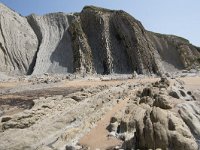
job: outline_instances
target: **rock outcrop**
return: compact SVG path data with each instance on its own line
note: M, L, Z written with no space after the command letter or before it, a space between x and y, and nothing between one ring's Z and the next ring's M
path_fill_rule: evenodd
M115 11L86 5L80 13L69 14L61 13L56 13L48 14L43 16L31 15L27 17L23 17L1 4L0 19L1 19L0 28L0 46L1 60L0 71L12 74L30 74L57 73L87 73L108 74L117 73L121 74L137 72L139 74L161 74L168 72L176 71L181 69L194 68L199 65L199 61L200 55L199 48L192 45L186 40L182 38L170 35L164 35L147 31L140 22L124 11Z
M163 79L159 82L154 83L151 85L147 85L148 87L143 88L143 91L137 94L136 98L131 99L121 118L118 113L110 122L110 126L112 130L108 130L115 136L123 140L124 142L122 146L123 149L162 149L191 150L195 150L199 149L200 131L200 114L199 110L200 106L199 102L191 98L190 102L182 96L179 101L169 95L171 90L171 85L168 84L164 89L169 92L165 93L161 92L163 88L162 85L168 81ZM180 90L179 86L176 88Z
M36 35L35 35L33 30L30 26L26 18L21 16L15 12L11 10L5 6L1 4L0 5L0 71L12 74L26 74L29 70L33 64L32 63L35 55L37 51L38 43L38 41Z

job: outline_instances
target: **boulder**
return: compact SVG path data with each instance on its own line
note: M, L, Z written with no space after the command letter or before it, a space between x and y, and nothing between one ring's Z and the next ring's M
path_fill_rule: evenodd
M155 100L148 96L144 97L142 97L139 102L139 104L140 104L144 103L149 105L152 106L153 106L154 101Z
M155 98L155 100L153 104L153 106L154 106L164 109L171 109L172 107L172 106L166 99L159 95L158 94Z
M148 88L144 88L141 94L141 97L150 96L148 97L153 97L153 92L151 87L146 87Z
M158 81L152 84L154 88L155 87L162 88L166 88L167 90L168 86L169 88L170 82L167 78L163 77L159 80L161 81Z

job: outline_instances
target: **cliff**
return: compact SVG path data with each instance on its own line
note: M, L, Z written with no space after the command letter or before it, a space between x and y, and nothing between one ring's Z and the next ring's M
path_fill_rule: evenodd
M199 65L200 53L199 48L190 44L188 40L172 35L165 35L151 32L146 30L140 22L124 11L117 11L91 6L87 6L79 13L70 14L60 13L55 13L39 16L33 14L27 17L23 17L0 3L0 54L1 60L0 71L9 74L18 74L25 75L49 73L69 73L108 74L117 73L121 74L132 73L135 71L139 74L161 74L167 72L171 72L183 69L188 69L193 68Z

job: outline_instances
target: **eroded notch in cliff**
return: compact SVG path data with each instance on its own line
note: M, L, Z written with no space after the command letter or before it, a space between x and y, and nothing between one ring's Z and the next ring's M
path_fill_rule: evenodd
M33 73L37 58L37 55L41 44L42 38L42 34L40 28L40 27L36 21L34 17L36 16L33 14L27 17L27 20L29 24L33 30L38 40L38 44L37 49L35 53L31 63L27 71L27 75L31 75Z

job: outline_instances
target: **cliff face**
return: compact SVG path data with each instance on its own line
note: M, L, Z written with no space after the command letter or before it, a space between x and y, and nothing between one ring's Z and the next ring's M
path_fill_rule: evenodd
M1 4L0 5L0 71L17 74L26 74L32 64L33 59L35 54L37 50L38 42L37 38L32 29L27 21L27 19L19 15L5 6Z
M188 40L178 37L170 35L163 35L155 33L151 33L149 32L150 37L153 44L155 48L158 52L161 58L162 63L165 69L165 70L169 71L171 70L172 71L176 69L179 69L192 68L199 63L198 60L200 55L198 48L190 44Z
M103 74L118 73L130 73L136 71L139 73L158 73L159 71L158 66L155 61L154 56L154 50L150 41L149 41L147 33L141 24L141 23L136 20L126 13L122 11L113 11L91 7L85 7L81 13L77 17L76 21L72 23L70 30L72 37L72 41L74 46L74 50L79 52L79 56L84 60L78 59L80 61L79 66L87 71L92 72ZM89 64L90 68L86 68L88 65ZM77 39L81 39L78 42ZM81 62L86 62L85 64Z
M30 25L33 29L37 37L38 41L38 46L35 62L34 68L32 68L32 73L35 74L39 74L47 72L58 73L68 73L66 72L72 73L73 69L73 51L72 49L70 36L68 30L69 24L74 16L67 15L63 13L57 13L53 14L50 14L43 16L30 15L27 19Z
M51 73L92 73L103 74L120 73L120 74L136 72L143 74L156 73L156 74L194 67L199 64L200 53L198 48L192 45L185 39L174 36L164 35L150 32L145 30L142 24L124 11L115 11L89 6L85 7L80 13L70 14L59 13L49 14L43 16L31 15L27 17L23 17L1 4L0 15L0 46L1 60L0 71L9 73L20 74L40 74L48 72Z

